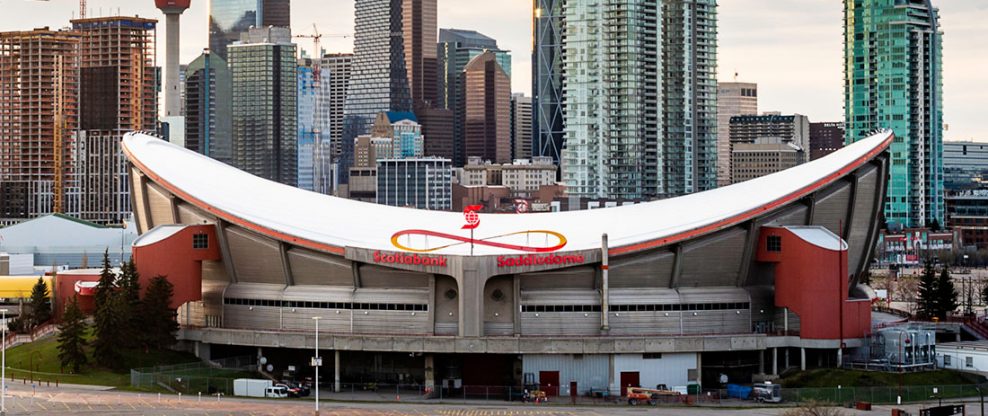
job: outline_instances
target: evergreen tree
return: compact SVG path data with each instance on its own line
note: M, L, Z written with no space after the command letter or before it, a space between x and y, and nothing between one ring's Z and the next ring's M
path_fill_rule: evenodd
M938 315L939 310L938 305L938 294L937 281L934 267L931 260L927 260L924 266L924 270L919 283L919 290L917 302L917 315L924 318L931 318Z
M120 294L124 299L120 306L118 313L126 319L126 324L121 329L124 333L122 337L125 347L135 347L139 346L141 341L139 336L143 331L143 327L142 317L140 311L141 307L139 277L133 260L121 265L121 275L118 283L120 287Z
M58 342L59 359L61 363L62 367L70 367L74 373L79 373L81 367L87 363L88 359L85 350L86 345L85 334L87 330L83 315L78 306L77 300L74 296L66 307L60 326L59 325L60 332L57 338Z
M97 308L99 308L99 304L105 304L111 293L115 292L117 276L113 271L108 256L108 249L104 253L100 278L95 289L95 303Z
M948 268L944 267L942 270L936 285L937 289L938 317L945 318L956 310L958 306L958 293L954 285Z
M120 292L110 292L103 303L97 306L95 317L95 337L93 341L93 355L96 362L101 365L113 369L123 369L121 358L120 349L126 346L128 342L125 331L121 331L128 323L127 317L121 314L121 310L125 309L126 299Z
M36 327L50 320L52 316L50 292L46 283L40 276L32 289L30 304L30 314L28 314L28 319L30 328Z
M179 327L176 318L176 312L170 306L173 295L173 286L164 276L157 276L150 282L142 304L143 314L143 329L148 347L158 349L164 349L176 343L176 333Z

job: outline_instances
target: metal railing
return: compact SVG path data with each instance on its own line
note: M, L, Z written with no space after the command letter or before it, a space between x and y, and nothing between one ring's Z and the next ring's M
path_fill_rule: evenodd
M130 373L131 379L131 386L136 388L155 389L159 388L178 393L191 394L197 393L233 395L233 380L237 378L250 378L256 376L251 374L256 371L257 358L253 356L242 356L213 361L150 367L132 369Z

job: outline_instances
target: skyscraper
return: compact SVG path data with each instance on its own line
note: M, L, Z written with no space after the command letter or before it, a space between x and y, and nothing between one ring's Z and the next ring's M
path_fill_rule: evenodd
M716 0L664 0L662 4L663 79L665 87L662 97L664 101L664 131L661 151L663 159L660 182L664 187L663 196L669 197L714 189L717 185L717 19Z
M132 214L129 178L126 167L126 159L119 146L124 133L142 130L155 130L158 112L157 75L155 57L156 20L120 16L71 20L73 29L81 34L80 51L80 89L79 138L75 141L73 173L79 186L79 217L84 220L106 225L119 225Z
M567 1L562 9L566 30L562 51L562 72L567 76L563 80L562 98L564 103L565 134L561 156L562 178L569 194L582 197L637 199L656 196L663 191L658 176L661 161L660 154L662 75L660 31L661 9L657 1L640 1L600 4L593 1ZM615 20L613 16L629 16L625 19ZM546 107L539 103L540 110Z
M357 0L355 6L354 58L350 83L344 107L344 123L342 137L342 150L339 161L339 171L341 184L348 179L348 172L353 160L353 139L368 132L378 113L392 111L412 111L412 102L405 60L405 54L402 6L405 0ZM400 32L403 36L394 36Z
M929 0L845 0L845 104L846 142L861 140L873 130L888 128L894 131L896 139L891 148L890 180L885 203L885 214L887 221L899 223L907 227L929 225L935 221L944 225L944 211L942 145L943 122L942 107L942 34L939 25L939 13Z
M322 75L320 86L321 92L316 99L322 100L317 108L320 113L317 117L316 123L321 132L323 132L323 137L331 143L334 150L333 155L338 154L341 150L345 102L352 74L353 54L346 53L324 54L321 65Z
M510 120L511 98L510 78L497 62L496 55L492 52L488 51L472 59L463 70L462 92L464 137L464 156L478 156L496 163L511 163L511 124Z
M251 27L265 27L269 26L284 27L290 27L290 0L210 0L209 5L209 45L211 52L218 54L223 60L228 61L227 46L240 40L240 35L245 32Z
M810 123L810 160L815 160L826 156L840 149L844 146L845 130L843 122L820 122L818 123Z
M297 107L298 111L297 120L297 188L311 191L315 190L315 162L317 151L317 145L323 141L318 138L322 135L316 124L317 116L316 110L319 91L316 84L317 77L314 68L308 59L300 59L299 65L297 69Z
M79 35L68 31L51 31L47 27L30 31L0 33L0 136L0 226L55 212L64 212L71 207L66 194L71 185L68 175L72 166L71 149L78 123L79 100Z
M563 33L564 27L563 8L564 0L535 0L533 16L533 54L532 58L533 128L533 155L552 157L555 163L560 163L564 137L563 94Z
M232 79L227 63L217 55L207 49L188 66L185 85L186 115L185 147L228 164L233 164L232 133L232 116L230 103L232 99Z
M404 40L404 56L411 97L414 108L420 108L434 106L437 100L436 93L437 71L437 0L402 0L402 25Z
M244 34L241 42L229 46L229 62L232 78L232 105L234 166L258 176L292 186L297 186L297 76L296 45L292 43L290 31L286 28L269 27L265 28L255 28Z
M532 159L532 98L520 93L512 94L511 103L511 137L512 159Z
M463 87L463 72L468 63L476 57L488 51L494 54L497 62L511 79L511 57L509 52L498 47L496 40L472 30L450 29L441 29L439 33L438 54L439 73L438 86L438 106L453 112L454 119L451 142L451 154L435 154L453 159L454 166L463 166L466 162L466 158L464 146L464 104L461 100ZM435 133L425 124L427 141L435 140Z
M718 186L725 186L731 183L730 177L731 173L730 121L732 117L744 115L758 115L758 107L757 84L753 83L731 82L722 82L718 84L717 106L718 110L717 135L717 172Z

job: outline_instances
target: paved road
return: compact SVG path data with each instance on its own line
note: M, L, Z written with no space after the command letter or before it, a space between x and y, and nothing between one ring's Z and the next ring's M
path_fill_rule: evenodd
M38 387L34 389L29 385L11 384L8 389L7 408L9 415L139 415L172 416L186 415L207 416L247 415L251 416L272 415L312 415L314 402L305 400L259 400L223 397L218 402L215 397L210 398L163 396L94 389L90 387ZM653 415L718 416L726 415L759 416L779 415L784 408L659 408L620 406L592 407L576 407L499 404L486 403L445 405L433 404L381 403L345 403L328 401L323 403L321 415L346 416L564 416ZM847 415L875 415L890 414L889 406L876 407L874 412L846 411ZM968 407L968 414L979 415L979 407L972 403ZM907 411L917 414L921 406L904 406Z

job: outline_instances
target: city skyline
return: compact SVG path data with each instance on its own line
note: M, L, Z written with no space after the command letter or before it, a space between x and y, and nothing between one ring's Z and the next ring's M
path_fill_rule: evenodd
M760 109L764 111L798 112L809 116L812 121L838 121L843 118L842 71L842 4L825 0L804 0L798 10L769 7L769 0L732 0L719 2L718 77L720 81L733 81L735 72L739 73L738 81L760 83ZM988 33L981 30L979 22L988 16L988 4L974 0L956 0L938 4L944 33L944 92L945 140L971 140L988 142L988 126L980 124L979 98L988 96L988 85L977 69L988 66L988 54L978 53L981 45L988 43ZM531 0L513 0L494 3L475 0L442 1L439 5L439 27L476 30L498 40L501 47L512 52L512 91L531 94ZM292 10L293 34L310 34L314 22L323 34L350 34L353 30L353 1L333 0L328 4L314 0L294 0ZM7 13L0 17L0 31L23 30L45 26L55 29L68 25L68 20L78 13L76 2L36 2L0 0ZM208 44L207 1L194 2L183 18L181 62L190 63ZM106 0L89 0L89 16L105 16L118 13L164 20L164 16L150 0L140 4ZM328 52L348 52L352 50L352 37L323 37L323 49ZM311 52L312 42L307 39L296 39L300 49ZM163 24L159 31L159 42L164 42Z

